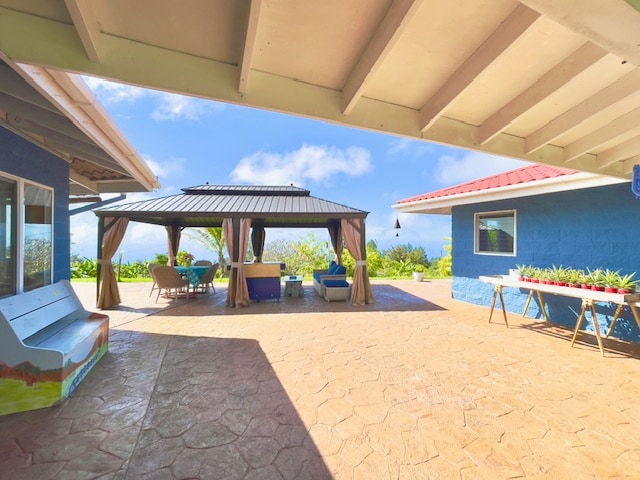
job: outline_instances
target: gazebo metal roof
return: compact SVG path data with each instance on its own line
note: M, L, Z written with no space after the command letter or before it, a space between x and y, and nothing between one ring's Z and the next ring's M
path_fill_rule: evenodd
M345 218L366 218L368 212L311 196L310 191L293 186L201 185L182 189L183 193L149 200L128 203L96 209L93 213L102 217L127 217L133 221L161 225L171 225L183 227L220 227L224 218L250 218L264 227L313 228L324 228Z

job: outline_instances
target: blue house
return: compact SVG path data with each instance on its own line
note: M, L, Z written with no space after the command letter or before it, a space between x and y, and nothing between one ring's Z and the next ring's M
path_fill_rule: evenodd
M480 281L479 276L506 275L519 264L545 268L559 266L586 269L609 269L626 274L637 272L636 277L640 277L640 202L631 191L630 182L616 178L606 177L543 165L530 165L512 171L398 201L394 208L400 212L450 215L452 222L452 298L479 305L490 306L493 298L493 286ZM582 304L579 299L547 294L545 301L550 321L574 328ZM640 341L640 332L631 313L626 308L611 336L636 342ZM528 294L526 289L504 288L504 297L507 310L519 314L523 312ZM603 331L608 328L616 307L598 303L596 315ZM539 305L531 304L527 316L542 319L543 315Z
M89 204L103 200L99 195L152 190L159 187L156 177L124 137L84 83L72 74L0 60L0 298L35 289L70 277L70 205L78 203Z

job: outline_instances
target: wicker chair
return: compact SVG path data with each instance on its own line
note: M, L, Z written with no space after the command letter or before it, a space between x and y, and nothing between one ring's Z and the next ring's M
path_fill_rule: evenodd
M211 261L207 260L198 260L192 264L195 266L212 266L213 264Z
M219 267L219 262L209 267L211 268L201 277L200 282L197 288L201 290L204 294L209 292L209 286L212 290L215 295L215 288L213 282L216 273Z
M149 295L150 297L153 291L153 290L157 288L157 287L154 275L153 274L153 270L157 267L161 265L159 264L153 263L149 263L147 266L148 271L153 282Z
M158 289L158 293L156 299L156 304L162 290L165 290L170 297L172 291L174 291L174 300L177 300L179 292L184 292L186 287L186 296L189 296L189 283L188 279L182 278L178 271L174 268L170 266L158 266L153 269L153 275Z

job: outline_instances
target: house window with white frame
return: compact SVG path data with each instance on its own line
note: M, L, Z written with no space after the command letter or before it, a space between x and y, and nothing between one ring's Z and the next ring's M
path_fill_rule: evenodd
M515 255L516 225L516 213L514 209L507 211L475 213L475 254L504 255Z
M16 177L0 174L0 297L7 296L41 287L52 283L53 228L53 190Z

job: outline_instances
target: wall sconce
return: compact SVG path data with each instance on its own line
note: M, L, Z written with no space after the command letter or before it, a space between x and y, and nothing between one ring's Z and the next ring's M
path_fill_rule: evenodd
M394 224L394 229L399 230L401 227L398 218L396 218L395 225ZM397 231L395 237L399 237L399 233Z

